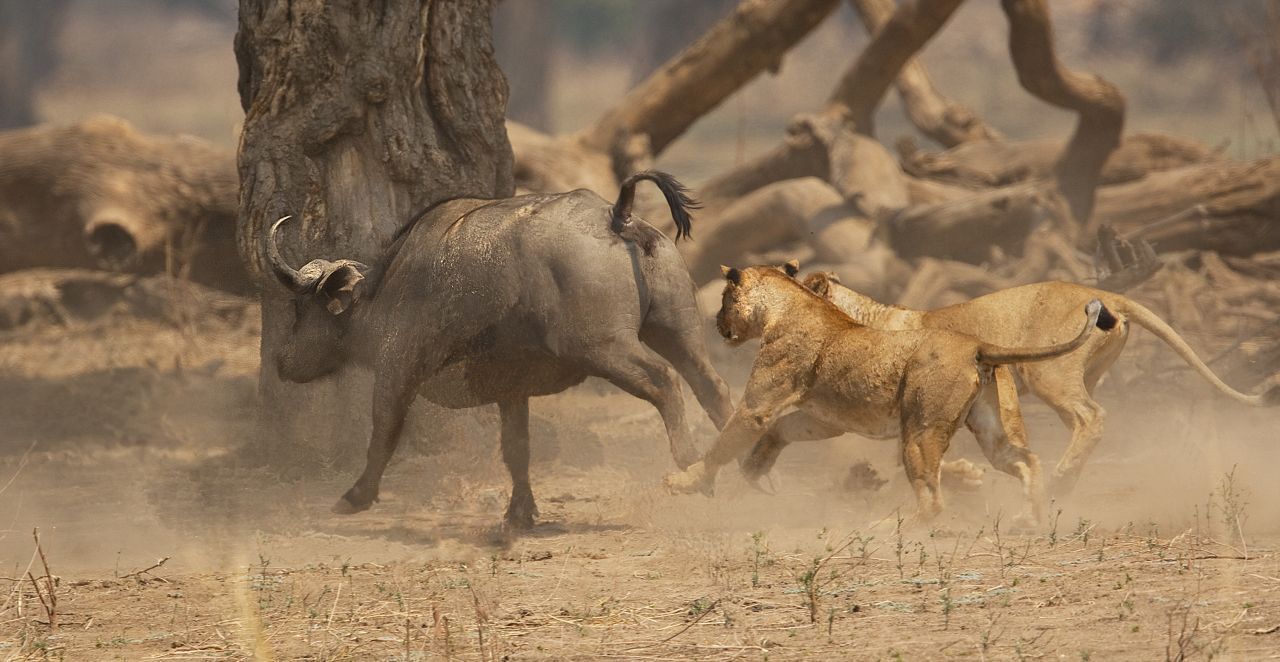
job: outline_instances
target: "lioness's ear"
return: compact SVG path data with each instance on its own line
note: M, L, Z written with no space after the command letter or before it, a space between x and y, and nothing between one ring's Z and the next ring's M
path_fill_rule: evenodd
M739 285L741 281L741 273L739 269L721 265L721 270L722 274L727 280L735 285Z
M788 277L794 277L800 272L800 266L797 259L792 259L784 264L784 271Z

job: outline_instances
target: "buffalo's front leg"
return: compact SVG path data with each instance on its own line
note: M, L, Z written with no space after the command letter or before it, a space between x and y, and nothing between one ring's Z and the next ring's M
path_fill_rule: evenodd
M515 400L500 402L499 407L501 419L501 444L503 460L510 473L512 481L512 494L505 518L508 525L514 528L526 529L531 528L538 514L529 479L529 411L527 397Z
M372 416L372 432L367 454L366 467L356 482L332 508L335 513L350 514L366 510L378 499L380 481L388 463L397 446L408 409L415 396L415 392L407 380L394 378L397 371L390 370L376 376L373 391ZM399 372L406 372L402 365Z

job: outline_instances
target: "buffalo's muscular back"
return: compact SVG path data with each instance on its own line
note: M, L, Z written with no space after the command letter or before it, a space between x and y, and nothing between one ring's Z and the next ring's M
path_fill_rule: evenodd
M466 199L448 202L430 211L411 229L383 274L367 318L374 326L374 363L444 362L444 372L428 383L453 383L462 372L470 372L473 381L524 382L521 390L552 393L586 377L574 369L580 358L619 333L637 334L650 303L646 272L652 271L652 260L635 244L622 239L610 229L611 204L590 191L581 190L555 195L533 195L495 201ZM489 384L494 393L476 394L464 404L501 394L502 384ZM673 247L659 255L682 266Z

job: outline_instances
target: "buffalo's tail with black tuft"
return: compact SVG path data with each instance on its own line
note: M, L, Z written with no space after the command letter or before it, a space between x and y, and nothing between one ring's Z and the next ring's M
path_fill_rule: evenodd
M689 195L689 190L670 174L655 170L647 170L631 175L622 182L620 193L612 211L614 227L620 228L629 222L634 199L634 188L639 181L646 180L653 182L663 194L668 204L677 229L676 240L683 238L692 239L691 234L692 221L689 210L698 209L701 205Z

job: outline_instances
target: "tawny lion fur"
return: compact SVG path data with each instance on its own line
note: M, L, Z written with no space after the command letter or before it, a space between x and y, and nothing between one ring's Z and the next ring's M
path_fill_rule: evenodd
M791 440L826 438L849 432L875 438L900 438L903 464L917 498L918 518L929 519L941 512L943 504L939 485L941 460L955 431L963 424L973 430L994 466L1021 479L1033 522L1039 519L1042 508L1039 459L1026 448L1013 445L1002 424L994 368L1000 364L1056 358L1085 344L1103 309L1098 301L1082 307L1087 318L1081 330L1079 316L1061 326L1060 337L1080 329L1072 340L1025 349L1006 347L942 329L923 329L889 332L861 325L775 267L723 268L727 281L717 322L718 331L732 343L760 337L761 345L741 401L710 451L696 464L665 479L672 492L710 491L718 469L772 430Z
M815 273L803 278L804 286L826 299L858 323L885 330L942 329L967 334L987 342L1011 346L1038 346L1052 341L1090 299L1101 300L1107 312L1098 325L1103 332L1092 334L1079 350L1049 360L998 368L994 376L1001 394L1014 390L1014 372L1029 391L1049 405L1072 431L1072 442L1052 473L1049 490L1060 498L1074 489L1087 459L1101 439L1105 410L1092 398L1095 386L1120 355L1127 340L1131 321L1154 333L1216 389L1242 403L1254 406L1269 406L1280 402L1280 383L1259 394L1245 395L1222 382L1202 361L1180 335L1148 308L1122 295L1067 282L1043 282L1001 290L969 301L926 312L883 304L843 286L832 273ZM768 469L780 448L758 447L744 466L750 476ZM1013 444L1026 447L1027 443L1015 397L1002 402L1013 416L1008 430Z

